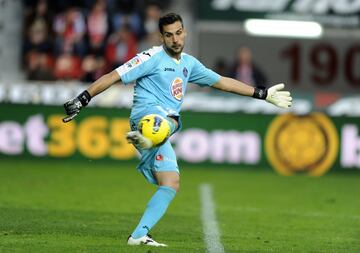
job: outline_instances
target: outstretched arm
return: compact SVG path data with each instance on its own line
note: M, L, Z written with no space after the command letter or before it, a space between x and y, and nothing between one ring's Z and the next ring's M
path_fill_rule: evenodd
M120 81L121 81L121 79L117 71L114 70L104 75L97 80L88 87L87 90L91 97L93 97L107 89L115 83L115 82Z
M289 91L281 91L286 86L283 84L278 84L273 86L268 89L263 89L255 88L232 78L224 77L220 77L220 80L211 87L213 87L220 90L233 93L240 95L247 96L251 96L255 98L262 99L266 100L266 101L275 105L282 108L287 108L291 106L292 97Z
M77 116L81 109L81 108L85 106L90 102L91 98L102 92L107 89L111 86L116 82L121 80L121 79L118 73L114 70L109 73L104 75L97 80L93 83L84 91L81 94L65 103L64 106L66 113L69 116L63 119L64 124L65 123L70 121Z
M226 77L221 76L219 81L212 86L213 87L220 90L233 93L240 95L248 96L252 96L254 93L255 88L239 81L232 78Z

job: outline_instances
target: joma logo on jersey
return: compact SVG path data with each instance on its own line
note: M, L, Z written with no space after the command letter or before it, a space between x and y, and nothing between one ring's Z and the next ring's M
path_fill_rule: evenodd
M178 77L174 79L171 85L171 93L174 98L179 101L182 99L183 95L183 89L182 84L183 86L183 80L180 78Z
M175 69L173 68L169 68L165 67L164 70L164 71L168 71L175 72Z

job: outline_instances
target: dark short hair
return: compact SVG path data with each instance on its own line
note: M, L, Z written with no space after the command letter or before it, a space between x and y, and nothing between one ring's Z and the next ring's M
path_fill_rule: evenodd
M178 21L180 21L183 27L183 21L180 15L179 15L175 13L169 13L165 15L161 17L160 16L159 23L159 29L160 33L163 33L163 26L172 24Z

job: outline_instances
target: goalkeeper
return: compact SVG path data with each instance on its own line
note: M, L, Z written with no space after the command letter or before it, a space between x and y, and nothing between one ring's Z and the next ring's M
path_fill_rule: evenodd
M64 123L71 120L90 102L91 98L105 90L120 80L124 85L135 82L133 105L130 117L130 124L132 131L127 134L128 141L134 144L141 153L141 160L137 168L145 177L148 181L158 186L156 191L148 203L144 212L138 224L127 240L128 245L137 245L144 244L152 246L166 246L165 244L159 243L149 236L148 233L165 213L167 208L179 189L180 181L180 175L175 153L169 141L158 147L152 147L148 140L137 131L137 124L142 117L149 114L160 114L170 122L171 134L181 128L180 112L183 99L188 83L194 83L200 86L210 86L216 89L264 100L282 108L290 108L292 99L289 91L282 91L284 84L278 84L267 89L258 89L231 78L221 76L207 68L194 57L183 52L185 40L187 34L181 17L174 13L170 13L160 18L159 25L160 36L163 44L138 54L134 58L97 80L77 97L65 103L64 106L68 117L64 119Z

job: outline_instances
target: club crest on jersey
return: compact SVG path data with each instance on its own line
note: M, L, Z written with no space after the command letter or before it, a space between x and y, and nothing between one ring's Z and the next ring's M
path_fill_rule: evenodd
M178 77L174 79L171 85L171 93L174 98L179 101L182 99L183 95L183 80L180 78Z
M187 77L188 73L188 71L186 67L184 67L183 70L183 74L185 78Z

